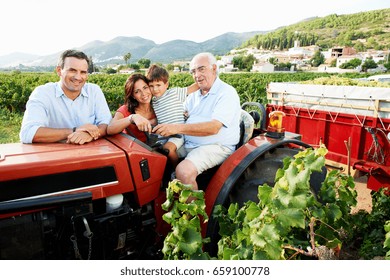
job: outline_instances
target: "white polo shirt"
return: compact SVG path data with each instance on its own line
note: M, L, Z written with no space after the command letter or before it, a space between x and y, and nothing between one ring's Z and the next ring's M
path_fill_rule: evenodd
M207 144L220 144L234 150L239 140L240 131L239 126L241 110L239 97L236 90L233 87L222 81L217 77L209 92L203 96L200 90L188 96L184 105L189 116L186 122L190 124L196 123L207 122L213 120L219 120L223 125L219 132L217 134L209 136L195 136L185 135L185 148L193 148Z

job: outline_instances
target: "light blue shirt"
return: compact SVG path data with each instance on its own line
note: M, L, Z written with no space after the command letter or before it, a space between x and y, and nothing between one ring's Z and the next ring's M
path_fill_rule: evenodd
M188 113L189 116L186 122L190 124L196 123L207 122L213 120L219 120L223 125L219 132L217 134L209 136L195 136L185 135L185 148L193 148L207 144L216 144L218 143L233 150L239 141L240 130L239 126L241 110L239 97L236 90L233 87L222 81L217 77L209 92L203 96L199 90L188 96L185 103L185 109Z
M26 105L26 110L23 119L20 134L20 140L24 143L31 143L35 134L39 127L60 128L69 128L78 127L85 124L92 124L97 125L104 124L108 125L112 117L104 95L102 91L98 85L87 83L84 85L79 96L74 100L69 99L64 93L59 82L54 83L49 83L39 86L32 92Z

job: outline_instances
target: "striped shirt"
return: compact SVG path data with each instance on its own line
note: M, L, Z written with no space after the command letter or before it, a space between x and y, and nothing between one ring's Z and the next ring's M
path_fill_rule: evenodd
M185 123L184 114L184 108L183 104L187 96L187 88L181 88L175 87L177 88L168 89L162 96L158 97L153 96L152 101L153 108L157 117L157 121L160 125L160 123Z

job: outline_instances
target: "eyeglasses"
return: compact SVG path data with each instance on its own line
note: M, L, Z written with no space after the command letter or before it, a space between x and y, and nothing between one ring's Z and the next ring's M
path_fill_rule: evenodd
M146 85L141 89L136 89L134 92L134 94L137 94L147 91L151 90L150 89L148 85Z
M202 74L206 71L207 67L208 66L200 66L200 67L193 69L190 70L191 75L197 74L195 73L198 72Z

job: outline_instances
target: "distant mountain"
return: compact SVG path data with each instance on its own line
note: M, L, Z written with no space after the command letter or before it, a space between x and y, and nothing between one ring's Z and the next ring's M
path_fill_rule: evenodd
M195 54L200 52L204 50L200 44L192 41L182 40L174 40L154 47L149 50L144 57L149 59L152 61L158 61L164 63L172 62L175 60L184 60L189 59ZM240 45L235 45L234 48L238 46Z
M130 63L135 62L144 57L148 51L156 46L155 42L136 36L138 37L117 37L107 42L100 43L96 45L89 43L79 48L81 50L85 52L88 56L92 56L92 58L95 64L104 65L110 63L124 63L123 56L127 53L131 53Z
M109 64L124 63L123 56L127 53L131 53L131 59L127 62L132 63L136 63L139 59L144 58L150 59L152 62L171 63L176 60L189 60L197 53L206 51L218 55L223 55L227 53L231 50L241 45L250 38L257 34L263 34L267 32L256 31L251 32L239 33L230 32L200 43L186 40L174 40L161 44L157 44L153 41L139 37L118 37L106 42L96 40L88 43L76 49L84 51L87 55L92 57L94 63L101 66ZM21 64L25 66L52 66L56 65L58 57L62 50L57 53L46 56L40 56L28 54L14 53L10 55L0 56L0 68L14 67Z
M32 61L40 57L37 55L28 54L26 53L16 52L5 56L0 56L0 67L4 67L17 66L26 62L27 61Z

